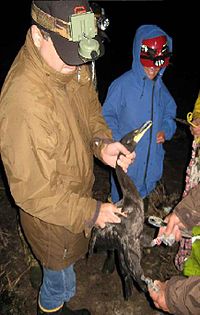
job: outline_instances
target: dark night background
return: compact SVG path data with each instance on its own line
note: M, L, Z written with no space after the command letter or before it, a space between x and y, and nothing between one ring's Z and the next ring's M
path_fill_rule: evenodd
M105 9L106 14L110 21L110 25L106 32L111 42L105 42L106 52L104 56L96 62L98 80L99 96L101 101L104 101L108 86L113 79L131 67L132 59L132 43L136 29L142 24L156 24L165 30L173 39L173 56L171 60L171 64L165 72L164 81L177 102L178 108L177 117L185 118L188 111L192 110L199 91L199 52L197 46L199 46L199 19L197 5L197 1L189 1L183 4L182 1L173 2L165 1L89 1L95 2ZM0 46L0 87L8 70L17 52L23 43L30 21L30 10L31 0L22 0L20 1L10 1L4 2L4 6L1 10L1 14L0 25L1 29Z
M192 111L200 88L199 26L199 14L198 1L189 1L183 4L183 1L90 1L97 3L105 9L106 14L110 20L110 25L107 31L110 42L105 42L106 54L96 62L99 96L103 103L110 82L131 67L132 61L132 44L136 29L143 24L156 24L165 30L173 39L173 56L171 60L171 64L166 70L163 78L168 88L174 97L178 107L177 116L185 119L188 111ZM15 206L9 192L7 183L0 163L0 268L0 315L35 315L37 302L37 288L32 287L30 280L30 256L27 248L22 245L19 233ZM85 260L81 260L76 266L78 281L78 289L76 297L72 299L70 307L74 309L85 307L91 310L92 314L155 315L159 313L149 304L145 296L134 290L134 298L129 301L124 301L121 282L117 272L112 275L102 275L101 271L105 257L101 255L93 255L85 265ZM156 191L157 204L154 199L152 214L161 216L160 209L165 205L173 207L174 203L180 195L185 184L185 171L190 155L191 146L188 140L191 136L188 126L179 123L177 135L170 142L166 141L166 155L164 163L164 183L167 188L166 192L161 185L161 190ZM12 62L18 51L24 42L27 30L30 24L30 14L31 0L2 0L0 11L0 89ZM160 246L151 251L145 252L143 261L145 270L152 279L165 279L177 274L173 263L176 248L169 247L166 253L166 247ZM107 200L109 189L108 172L96 164L95 173L96 180L93 191L95 198L103 201Z

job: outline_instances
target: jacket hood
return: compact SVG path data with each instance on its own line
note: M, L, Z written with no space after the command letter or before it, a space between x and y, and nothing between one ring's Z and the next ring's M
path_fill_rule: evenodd
M145 73L142 65L140 61L140 48L143 40L149 38L153 38L159 36L163 36L163 35L167 37L168 44L170 52L172 52L172 38L165 32L159 27L156 25L141 25L136 31L133 43L133 55L132 70L133 68L135 72L136 70L139 76L140 73L140 76L144 77ZM167 67L163 67L158 74L162 75Z

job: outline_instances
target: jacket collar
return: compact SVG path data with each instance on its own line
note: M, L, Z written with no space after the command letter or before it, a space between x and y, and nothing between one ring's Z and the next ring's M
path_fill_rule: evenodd
M35 45L34 45L30 29L29 29L27 33L26 39L24 47L24 51L32 65L37 69L38 73L42 76L47 77L52 81L53 81L58 84L65 85L70 82L74 81L73 85L79 83L79 84L83 84L89 81L90 79L90 75L88 70L88 66L84 65L80 67L77 67L77 71L75 73L69 74L63 74L55 70L47 64L45 60L43 58Z

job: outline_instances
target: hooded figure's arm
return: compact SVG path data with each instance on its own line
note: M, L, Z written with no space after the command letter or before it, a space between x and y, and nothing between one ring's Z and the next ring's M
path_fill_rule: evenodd
M175 102L172 96L168 92L165 96L165 108L163 116L163 120L162 129L164 131L166 140L170 140L173 136L176 130L176 124L175 120L176 116L176 109L177 107Z

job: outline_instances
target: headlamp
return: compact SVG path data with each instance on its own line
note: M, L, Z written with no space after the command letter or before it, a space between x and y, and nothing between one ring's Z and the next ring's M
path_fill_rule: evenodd
M97 21L98 28L103 31L105 31L108 27L110 23L108 18L104 17L100 17Z
M97 25L98 27L101 31L105 31L108 27L110 23L109 19L106 16L104 8L100 6L100 5L95 2L92 2L91 4L90 2L90 6L95 15L97 21Z

